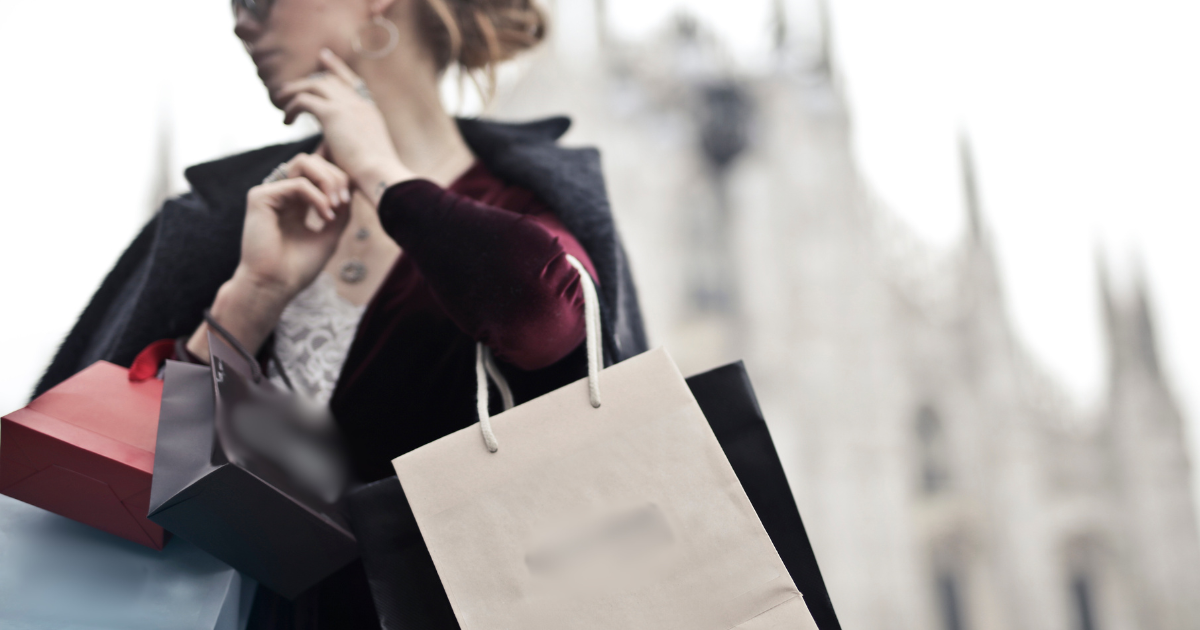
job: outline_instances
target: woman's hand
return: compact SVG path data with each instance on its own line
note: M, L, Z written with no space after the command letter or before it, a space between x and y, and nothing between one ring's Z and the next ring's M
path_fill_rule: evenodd
M318 118L324 133L324 142L332 161L347 173L358 188L376 205L385 189L392 184L415 176L400 160L393 146L383 115L366 90L365 84L344 61L327 49L323 49L319 59L325 71L285 84L280 90L279 97L285 104L285 123L290 124L304 111Z
M314 280L332 256L349 218L349 179L346 173L319 155L299 154L284 166L288 178L250 188L248 195L240 264L235 274L259 289L272 292L287 301Z
M248 349L255 353L274 328L284 308L296 294L311 283L326 265L336 249L341 235L349 221L350 207L349 176L319 155L300 154L284 165L286 179L256 186L248 192L240 262L232 278L221 287L211 309L213 316ZM207 325L202 323L186 344L189 350L204 360L208 360Z

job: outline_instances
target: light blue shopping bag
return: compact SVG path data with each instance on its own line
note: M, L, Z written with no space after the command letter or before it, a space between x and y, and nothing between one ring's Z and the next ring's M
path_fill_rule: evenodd
M0 496L0 628L11 630L244 630L256 585L225 564L179 538L173 537L161 552L147 548L5 496Z

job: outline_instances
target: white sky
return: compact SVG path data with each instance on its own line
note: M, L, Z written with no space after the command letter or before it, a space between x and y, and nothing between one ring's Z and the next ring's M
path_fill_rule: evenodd
M836 58L853 110L859 159L874 190L933 244L945 247L958 237L963 224L955 141L961 129L974 143L985 214L995 236L1013 317L1023 339L1081 404L1093 404L1102 391L1105 366L1095 282L1095 253L1101 247L1125 270L1137 253L1150 280L1167 371L1193 422L1200 412L1200 305L1193 276L1200 267L1200 247L1194 245L1200 218L1200 3L1193 0L906 0L831 0ZM172 131L175 189L182 190L184 165L302 133L282 126L236 41L226 0L157 0L26 2L0 1L0 53L9 62L0 103L0 185L4 191L4 227L0 234L0 289L6 304L0 325L0 409L19 408L51 353L120 251L148 216L156 133L164 126ZM721 31L749 68L762 61L768 42L769 0L608 0L612 27L621 36L635 37L659 26L680 5ZM797 19L811 19L811 0L787 0Z

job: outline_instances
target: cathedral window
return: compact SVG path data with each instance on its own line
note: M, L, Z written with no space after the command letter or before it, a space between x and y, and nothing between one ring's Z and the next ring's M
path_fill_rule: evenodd
M1072 606L1075 612L1075 618L1076 622L1074 627L1078 630L1096 630L1094 611L1094 595L1090 576L1082 572L1076 572L1071 579L1071 594Z
M942 570L937 573L936 582L938 601L942 623L942 629L947 630L965 630L966 626L964 620L962 585L956 572L949 570Z
M930 495L939 493L947 488L950 480L948 460L950 455L944 428L940 418L934 409L928 405L924 405L917 411L916 422L920 471L920 486L923 492Z

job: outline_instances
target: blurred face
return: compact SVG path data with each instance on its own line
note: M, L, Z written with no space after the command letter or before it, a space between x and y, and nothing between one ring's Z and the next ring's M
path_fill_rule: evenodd
M257 73L267 89L272 103L280 109L287 104L278 102L276 95L280 87L287 82L307 76L319 69L318 54L321 48L326 47L343 59L351 59L350 41L357 29L370 20L367 0L232 0L236 19L234 32L243 42L257 69Z

